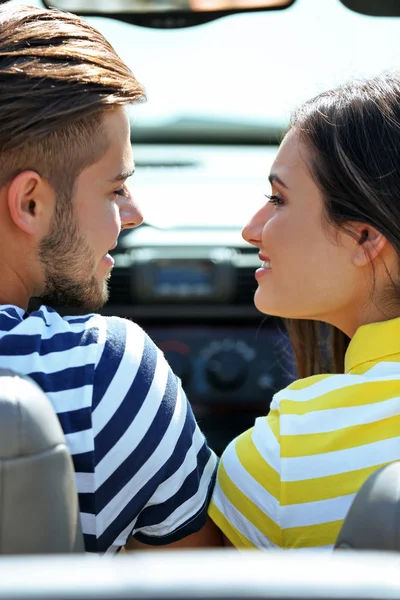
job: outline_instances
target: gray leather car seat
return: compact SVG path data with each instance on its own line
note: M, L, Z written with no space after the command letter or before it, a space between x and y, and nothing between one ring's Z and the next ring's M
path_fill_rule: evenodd
M340 531L336 544L335 549L379 550L392 551L400 551L400 462L394 462L379 469L372 474L360 489L355 498Z
M60 424L49 400L36 383L31 379L8 370L0 369L0 554L32 554L80 552L84 550L73 465Z

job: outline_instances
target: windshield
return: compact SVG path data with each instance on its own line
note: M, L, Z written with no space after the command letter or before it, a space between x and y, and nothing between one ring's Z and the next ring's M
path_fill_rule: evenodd
M350 11L337 0L297 0L290 8L281 11L245 13L229 16L201 25L182 29L160 30L136 26L105 18L88 18L109 40L145 87L149 102L133 109L136 126L160 128L181 122L183 128L204 128L205 123L220 124L221 129L247 127L249 136L261 124L275 128L285 126L291 110L301 102L320 91L355 76L364 76L398 68L400 56L399 33L399 19L369 17ZM40 0L30 0L30 4L42 5Z
M248 13L233 15L191 28L174 30L154 30L98 18L92 20L111 42L148 91L148 103L133 110L137 126L160 128L180 123L182 130L219 127L223 133L229 127L243 137L256 135L260 125L267 127L284 127L293 108L304 100L323 90L353 77L372 75L387 70L399 68L399 19L367 17L348 10L337 0L298 0L291 8L282 11Z
M350 11L337 0L297 0L291 8L281 11L245 13L229 16L201 25L184 29L160 30L135 26L105 18L88 19L106 36L146 89L149 102L132 107L132 138L137 171L130 185L144 212L147 223L164 228L175 226L236 228L240 239L240 228L265 200L264 193L269 191L267 176L292 109L317 93L354 77L369 76L398 68L400 56L399 33L400 19L367 17ZM133 235L138 239L146 233L139 228Z

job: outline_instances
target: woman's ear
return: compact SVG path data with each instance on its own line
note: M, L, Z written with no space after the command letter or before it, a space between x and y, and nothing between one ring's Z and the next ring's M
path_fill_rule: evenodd
M378 230L371 226L364 223L355 223L352 227L356 243L353 249L353 262L355 266L365 266L372 262L381 254L387 243L387 239Z

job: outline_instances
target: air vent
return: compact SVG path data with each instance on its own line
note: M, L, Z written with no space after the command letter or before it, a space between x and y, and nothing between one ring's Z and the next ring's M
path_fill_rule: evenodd
M257 254L257 248L248 247L236 248L231 257L233 263L236 280L236 288L231 303L238 305L252 305L254 301L254 294L257 288L257 283L254 277L255 271L261 264ZM130 254L114 254L115 266L112 272L109 284L109 299L108 303L112 305L134 304L133 298L131 293L132 257ZM140 250L135 253L138 258Z

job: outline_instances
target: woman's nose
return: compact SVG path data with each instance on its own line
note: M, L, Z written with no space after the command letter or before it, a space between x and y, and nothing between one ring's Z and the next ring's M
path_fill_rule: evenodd
M129 196L122 196L119 205L120 216L121 222L121 229L133 228L139 226L143 221L143 216L140 207L130 194Z
M263 228L267 220L265 212L265 207L263 207L252 217L242 230L242 236L245 241L251 244L260 247L261 239Z

